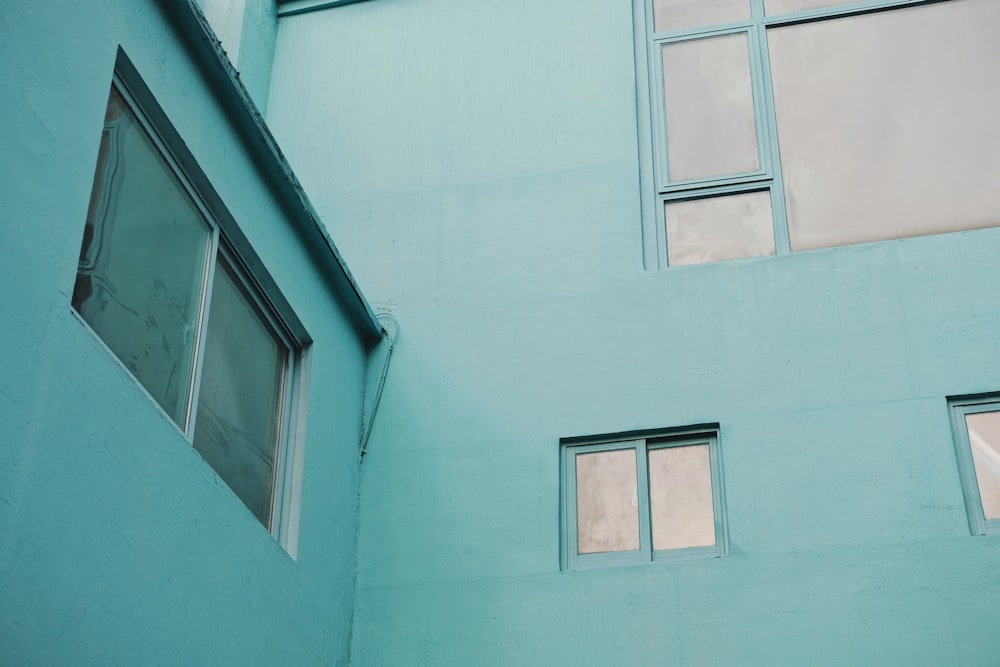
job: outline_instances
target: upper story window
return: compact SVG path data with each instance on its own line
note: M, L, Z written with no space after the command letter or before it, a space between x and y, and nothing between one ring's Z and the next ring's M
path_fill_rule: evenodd
M210 185L195 186L157 130L142 111L124 82L117 76L109 98L72 301L72 306L171 419L259 521L283 542L283 523L288 511L292 416L302 347L309 342L298 320L262 271L247 270L248 248L237 249L237 240L220 227L218 209L210 211L199 193Z
M564 441L562 447L562 564L566 570L645 562L649 560L722 556L728 548L722 485L722 471L717 428L709 428L606 438L576 438Z
M992 0L863 0L634 0L640 108L640 140L642 153L644 253L647 268L693 264L1000 225L1000 201L993 195L1000 180L1000 84L993 70L1000 59L1000 4Z

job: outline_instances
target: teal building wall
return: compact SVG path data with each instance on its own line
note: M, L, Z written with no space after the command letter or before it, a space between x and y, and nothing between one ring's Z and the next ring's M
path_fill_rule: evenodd
M362 472L357 592L351 658L356 665L995 665L1000 660L999 541L969 534L945 397L1000 389L999 228L664 270L643 269L631 3L614 0L477 2L378 0L280 19L268 108L270 124L372 303L391 308L401 324L400 340ZM560 572L559 438L719 422L731 549L728 557L574 572Z
M288 184L260 165L258 136L195 54L205 39L163 12L171 1L60 2L6 7L0 15L0 284L6 286L0 332L0 665L986 665L1000 661L1000 541L969 534L945 397L1000 390L998 228L662 270L644 268L632 5L622 0L510 0L504 3L439 0L373 0L278 18L268 3L246 0L236 33L239 75L376 311L390 311L401 325L380 405L372 394L385 365L346 276L330 276L330 254L289 222ZM69 306L108 89L119 47L126 53L313 338L299 536L293 558L272 539ZM560 570L560 438L718 422L730 545L725 557L578 571ZM379 405L361 465L358 438Z
M378 338L354 313L360 306L330 274L331 252L316 246L292 223L285 184L271 178L256 157L254 133L221 103L228 93L192 55L191 45L205 42L201 35L183 32L161 8L185 12L184 4L108 0L101 3L68 1L5 5L0 15L0 234L0 281L6 294L0 312L0 626L0 664L13 666L156 665L347 665L352 612L358 481L358 452L367 357ZM313 339L298 537L290 556L198 455L187 440L71 308L71 298L110 85L121 46Z

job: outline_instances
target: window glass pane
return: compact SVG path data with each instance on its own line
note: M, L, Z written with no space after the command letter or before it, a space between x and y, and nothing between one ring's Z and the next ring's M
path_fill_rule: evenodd
M654 0L653 6L656 32L672 31L743 20L751 18L749 0Z
M985 517L987 519L1000 519L1000 411L966 415L966 419L976 475Z
M653 550L660 550L715 545L715 522L712 496L711 475L708 444L699 445L651 449L648 453L648 460Z
M775 249L769 192L754 192L687 201L667 203L665 207L668 259L669 266L694 264L774 254Z
M283 401L283 386L289 351L275 336L225 263L219 262L216 269L211 301L193 445L221 477L264 525L269 526Z
M179 181L117 90L111 90L72 301L72 305L181 428L186 428L199 318L212 232Z
M765 13L769 16L805 10L824 8L840 5L851 4L856 3L863 0L765 0Z
M956 0L949 2L779 28L769 31L778 131L792 248L798 250L993 226L1000 223L1000 199L996 196L1000 175L1000 81L996 71L1000 58L1000 3L993 0Z
M638 506L635 449L609 451L576 455L577 518L578 522L578 550L579 554L637 550L639 545Z
M667 44L662 49L669 172L670 181L675 181L756 171L759 167L757 143L746 33Z

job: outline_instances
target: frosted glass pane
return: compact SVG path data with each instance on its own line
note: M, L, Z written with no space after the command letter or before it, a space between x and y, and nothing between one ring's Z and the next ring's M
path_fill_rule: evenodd
M1000 87L997 65L1000 61L1000 3L993 0L956 0L949 2L779 28L769 31L778 131L792 249L798 250L993 226L1000 223L1000 200L996 195L1000 176Z
M668 152L669 176L672 181L750 172L759 169L757 143L746 34L739 34L668 44L662 48Z
M671 31L744 20L750 18L750 7L749 0L654 0L653 6L656 32Z
M805 10L824 8L840 5L856 3L862 0L765 0L765 13L769 16Z
M1000 411L966 415L966 419L976 475L985 517L987 519L1000 519Z
M287 348L279 342L228 269L221 262L217 265L212 294L193 445L262 523L269 526L280 424L283 381L288 360Z
M638 508L635 449L629 449L576 455L576 470L578 537L578 550L580 554L637 550L639 546Z
M775 254L775 249L769 192L755 192L672 203L668 203L665 208L668 260L670 266L702 263Z
M700 445L651 449L648 455L653 550L661 550L715 545L715 525L708 444Z
M116 90L111 90L72 301L73 306L115 354L181 428L186 428L199 318L211 237L208 225L131 110Z

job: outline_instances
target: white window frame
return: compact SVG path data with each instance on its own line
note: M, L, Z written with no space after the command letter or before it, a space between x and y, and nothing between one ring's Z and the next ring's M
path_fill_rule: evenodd
M222 261L228 267L248 302L287 353L280 401L269 522L264 527L290 555L295 556L298 532L298 489L301 473L302 437L304 433L306 380L311 338L188 149L124 53L119 50L111 87L120 94L131 112L201 215L211 234L197 324L197 334L194 344L195 365L188 393L187 417L184 424L177 423L74 308L70 309L149 399L150 403L168 419L192 447L197 418L198 398L216 265ZM256 518L234 491L233 496L248 513Z

